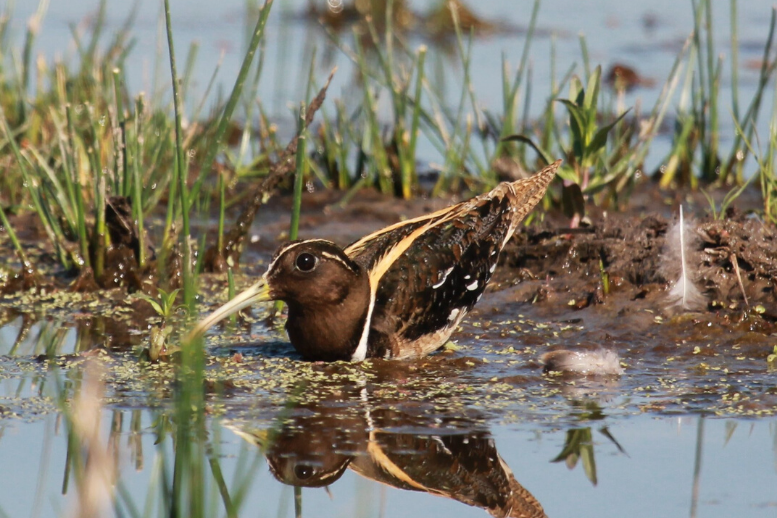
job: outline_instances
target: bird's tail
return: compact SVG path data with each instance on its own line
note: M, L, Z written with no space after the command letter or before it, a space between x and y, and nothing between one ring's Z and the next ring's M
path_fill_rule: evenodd
M511 204L514 210L512 225L515 228L542 199L549 185L555 176L562 161L559 159L544 168L530 177L506 184L508 189L511 200Z

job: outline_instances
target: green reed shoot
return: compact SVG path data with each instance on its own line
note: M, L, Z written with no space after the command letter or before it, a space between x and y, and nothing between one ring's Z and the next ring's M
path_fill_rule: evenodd
M27 256L6 216L5 212L0 205L0 219L3 227L7 233L15 249L19 259L22 264L22 268L29 269L33 264L28 260Z
M734 103L734 118L741 127L747 129L745 134L737 132L723 174L722 182L726 180L729 174L733 172L738 183L743 183L743 167L746 156L747 145L743 151L741 147L744 139L752 141L759 112L767 84L774 75L777 63L771 55L771 50L775 36L775 23L777 19L777 9L772 8L769 29L762 60L756 92L752 99L744 116L740 119L736 110L739 102ZM732 67L737 65L737 61L733 61ZM735 0L731 2L735 5Z
M662 171L661 185L666 188L674 181L677 171L682 171L682 179L686 184L695 185L697 176L692 173L698 151L700 155L699 176L704 181L726 183L734 181L741 185L744 181L743 166L748 153L747 146L743 146L743 136L752 140L765 89L775 70L774 60L770 57L774 34L774 9L765 48L763 62L755 93L744 113L740 110L738 69L739 65L737 15L737 0L731 0L731 23L732 117L745 132L735 134L731 149L725 162L721 157L719 93L723 62L714 46L711 0L692 0L694 22L686 82L683 90L672 150Z
M232 300L236 295L236 287L235 285L233 268L229 266L227 270L228 290L228 300ZM233 313L228 317L231 324L235 324L237 321L237 314Z
M245 96L244 109L244 118L247 123L243 124L241 140L237 156L232 162L236 172L236 176L241 177L247 172L255 168L255 161L262 156L261 146L257 146L254 138L253 124L249 122L253 120L254 111L257 107L258 88L263 68L264 56L264 51L260 49L260 54L258 60L249 89ZM249 154L249 150L254 154L253 161L246 166L246 158ZM230 155L229 150L225 150L228 157ZM313 65L311 63L311 75Z
M70 264L70 260L67 256L62 244L64 240L64 235L56 220L52 218L52 214L46 208L38 182L34 179L28 166L28 161L23 155L16 141L15 136L10 129L5 114L4 110L0 110L0 126L3 131L3 135L11 149L24 182L27 187L33 205L44 227L45 231L56 251L59 259L67 268Z
M738 27L737 0L730 0L730 21L731 27L730 32L731 60L731 77L732 109L735 120L740 120L739 101L739 40Z
M482 176L490 173L490 169L484 166L471 151L470 140L473 129L472 118L470 114L464 114L468 99L475 114L480 121L478 109L471 84L471 62L474 34L471 29L465 44L461 29L457 11L452 8L451 13L456 38L457 48L463 71L463 79L455 114L444 109L444 103L441 90L435 91L428 89L429 97L433 99L432 105L435 112L435 121L433 125L442 140L444 145L441 151L444 157L444 162L437 182L432 192L433 196L450 189L455 190L468 159L473 162L474 169ZM446 129L446 122L453 127ZM492 181L491 177L483 180ZM487 152L484 141L484 152Z
M363 109L367 118L366 122L367 128L364 133L361 145L366 154L373 156L369 163L373 177L376 180L381 192L388 193L392 192L392 180L386 152L381 135L380 127L377 117L377 109L374 91L370 86L367 59L358 34L354 30L354 40L358 58L359 69L363 83Z
M205 516L205 486L204 455L202 442L193 440L204 433L204 403L202 391L204 376L204 352L201 338L183 344L181 366L178 371L179 390L176 397L176 428L175 455L170 516ZM175 177L179 185L179 207L183 225L181 244L183 251L183 284L184 304L191 313L194 308L195 279L192 271L189 216L190 207L184 153L183 135L181 126L182 104L179 78L176 65L169 0L165 0L165 17L173 92L175 120Z
M610 281L609 274L605 268L603 260L600 257L599 264L600 277L602 284L603 294L607 297L610 293Z
M136 99L134 115L134 139L132 169L133 176L133 180L132 184L133 188L132 195L133 215L137 223L139 246L139 250L138 265L141 270L145 268L146 264L146 250L144 224L144 214L142 202L142 181L140 171L140 163L142 155L143 146L141 137L142 131L142 124L144 109L143 95L139 95Z
M121 70L117 68L113 69L114 97L114 105L113 107L118 131L114 132L114 189L124 196L130 196L131 179L128 166L128 156L126 130L126 117L122 101L123 97L121 91Z
M456 8L451 10L458 48L461 58L464 75L455 116L453 120L452 141L464 140L463 145L459 146L449 146L445 155L444 170L432 194L438 194L444 189L455 188L459 177L458 173L464 169L464 165L470 150L470 139L472 131L472 120L470 116L464 114L467 100L470 100L473 108L477 114L477 108L473 99L468 95L471 90L470 75L472 51L474 39L474 32L470 30L465 47ZM477 168L479 172L489 172L486 168L481 166ZM451 179L455 183L450 183Z
M575 160L572 166L574 170L574 180L584 190L588 189L592 169L604 161L605 149L608 135L615 126L628 112L625 112L617 117L610 123L600 127L598 121L599 113L597 109L601 79L601 66L597 66L591 75L585 88L577 77L573 77L570 83L570 98L558 100L568 109L569 117L571 146ZM599 182L594 182L592 186L598 186Z
M511 82L507 70L507 62L503 56L502 63L503 119L497 145L493 155L494 158L502 155L505 144L503 139L509 135L515 134L517 130L515 126L517 102L521 84L527 68L531 46L536 28L541 0L535 0L533 4L523 49L519 63Z
M427 50L426 46L420 46L417 52L416 81L414 93L412 119L407 153L403 153L402 163L403 195L407 200L412 192L410 187L415 180L416 156L417 143L419 130L422 97L422 90L424 75L424 66ZM402 140L404 143L404 134Z
M402 78L397 72L398 64L394 51L393 12L394 2L390 0L386 4L384 44L386 52L381 52L381 43L372 20L368 18L368 26L375 49L375 53L384 75L384 85L391 94L393 113L393 144L396 148L402 197L406 199L410 198L417 182L415 174L417 136L420 118L422 85L424 77L424 63L427 50L425 46L419 47L408 73ZM413 71L416 75L416 82L413 97L409 92ZM410 110L410 127L408 131L407 116Z
M652 109L638 137L637 143L630 154L626 154L620 161L626 161L626 169L619 179L615 188L616 193L622 191L628 184L633 183L638 169L642 167L650 147L664 120L683 71L683 58L687 53L692 39L688 38L681 51L676 57L670 72ZM662 184L666 179L670 179L674 173L669 174L668 169L672 166L676 171L676 165L673 166L671 160L666 166L660 180ZM679 143L678 139L675 144Z
M184 152L182 125L182 103L180 87L180 80L177 72L174 48L169 0L165 0L165 17L168 40L168 46L172 79L174 106L176 150L175 176L179 184L180 206L183 228L182 244L183 254L183 293L184 303L190 310L194 308L194 285L192 277L191 263L190 230L189 213L190 209L187 182L187 177L184 159Z
M192 199L197 198L206 174L210 174L214 162L218 153L229 123L232 118L234 110L240 99L247 76L253 62L255 54L264 35L264 29L274 0L266 0L261 10L249 44L236 80L226 105L217 125L215 134L211 138L207 147L200 174L192 188Z
M186 56L183 74L181 80L181 90L183 99L188 97L193 72L199 49L199 42L195 40L190 45Z
M759 180L763 199L764 215L767 220L774 222L777 218L775 194L777 194L777 175L775 175L775 159L777 143L777 103L773 107L772 118L770 122L768 146L767 150L764 154L760 149L756 150L742 128L734 118L737 133L741 136L743 142L749 152L754 158L758 167L758 175L753 175L740 185L731 189L724 198L720 213L724 214L729 205L740 196L753 180L757 177ZM777 90L774 95L777 102ZM705 193L709 202L709 196Z
M35 39L39 31L42 20L48 7L48 0L40 0L36 11L29 21L22 53L22 73L20 87L20 93L18 105L19 119L22 123L27 120L27 106L26 99L29 92L31 69L33 65L32 60L32 51Z
M712 5L711 0L704 0L704 6L706 38L706 62L708 83L706 101L704 100L705 92L702 88L703 104L709 106L709 139L703 139L703 154L702 175L713 180L719 173L720 162L719 149L720 133L719 129L718 104L721 72L722 66L722 58L715 59L714 39L712 17ZM700 59L702 54L698 53Z
M764 198L764 210L766 218L773 223L777 223L777 170L774 163L777 159L777 89L775 89L773 104L773 110L770 127L769 149L767 153L764 166L761 169L761 187Z
M306 117L306 105L303 103L299 111L298 126L298 139L296 157L296 169L293 190L293 198L290 227L289 236L290 241L298 238L302 194L305 181L306 167L306 127L305 123Z
M86 266L91 266L91 260L89 252L89 238L86 228L86 213L84 199L84 187L80 180L79 173L75 156L77 151L73 118L73 110L71 104L65 104L67 131L66 160L69 164L73 176L72 180L75 190L75 202L77 217L77 233L80 253L82 260Z

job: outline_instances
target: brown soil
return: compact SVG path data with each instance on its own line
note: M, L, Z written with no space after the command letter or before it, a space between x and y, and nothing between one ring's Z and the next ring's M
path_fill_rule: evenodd
M664 292L680 276L680 264L671 264L667 231L672 222L659 216L635 217L624 213L597 219L589 227L568 232L550 223L531 227L519 235L503 252L504 266L526 272L523 277L547 280L533 293L528 293L527 302L545 302L552 292L558 298L571 296L578 301L574 306L579 310L590 304L606 304L610 294L633 301ZM691 223L685 238L689 242L687 264L690 278L706 297L708 310L724 308L741 310L760 305L759 311L766 320L777 321L777 229L751 217L739 214L727 220L702 220ZM603 282L604 274L609 277L610 293L605 293Z

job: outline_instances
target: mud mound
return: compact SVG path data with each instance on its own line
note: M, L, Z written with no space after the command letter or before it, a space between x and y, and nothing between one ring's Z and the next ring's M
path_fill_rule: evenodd
M649 292L669 288L680 275L681 265L672 252L680 246L668 232L675 223L658 216L642 218L616 215L596 220L591 227L580 229L559 229L549 224L530 228L519 236L504 250L502 260L505 266L524 272L523 278L546 279L554 290L574 294L585 293L583 305L601 301L606 292L627 292L632 299L643 298ZM689 278L702 293L711 308L730 304L760 305L759 312L777 320L777 297L774 290L777 280L777 230L759 220L744 216L736 216L732 219L692 221L687 224L685 233L687 270ZM533 302L544 300L541 286L534 295ZM504 274L515 276L515 271Z

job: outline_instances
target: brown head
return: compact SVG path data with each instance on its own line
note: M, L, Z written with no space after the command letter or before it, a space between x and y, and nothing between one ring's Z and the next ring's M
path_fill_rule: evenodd
M293 346L306 358L314 360L349 360L361 337L370 299L369 281L367 273L343 253L342 249L330 241L320 240L294 241L282 246L275 254L267 271L260 281L232 299L198 324L191 334L195 336L201 334L220 320L254 303L270 300L282 300L289 305L289 313L286 327Z

